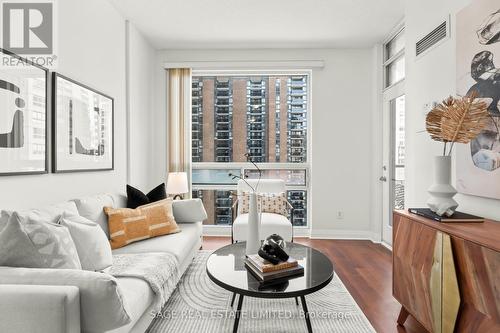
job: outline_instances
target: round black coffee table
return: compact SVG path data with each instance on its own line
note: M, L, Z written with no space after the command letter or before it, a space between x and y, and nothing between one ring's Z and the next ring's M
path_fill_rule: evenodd
M299 297L300 297L305 317L308 332L312 332L311 324L306 303L305 296L323 288L333 279L334 271L331 261L322 253L310 247L294 243L287 243L286 251L292 257L298 260L299 264L304 267L304 275L287 279L281 279L272 283L261 284L245 267L245 242L240 242L222 247L211 254L206 265L206 270L209 277L214 283L227 290L233 292L232 306L237 294L239 296L233 329L233 333L237 332L244 296L263 298L295 298L297 306Z

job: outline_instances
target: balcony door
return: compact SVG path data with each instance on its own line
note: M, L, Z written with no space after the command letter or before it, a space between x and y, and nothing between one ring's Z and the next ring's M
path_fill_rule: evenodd
M404 25L400 25L384 44L383 66L384 78L383 104L382 115L383 126L382 173L379 180L383 183L382 215L382 241L388 245L392 245L392 213L394 209L404 209L405 170L404 166L405 162L405 97L404 93L405 65L405 40Z
M383 143L383 173L380 179L383 183L383 216L382 239L385 243L392 245L392 213L394 209L405 209L404 199L405 195L405 96L401 84L384 97L383 122Z

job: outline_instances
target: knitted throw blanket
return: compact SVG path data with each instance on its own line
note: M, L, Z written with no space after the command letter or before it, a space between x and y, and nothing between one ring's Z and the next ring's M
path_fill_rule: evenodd
M179 263L175 256L169 253L140 253L136 254L117 254L113 255L113 264L108 273L116 277L132 277L142 279L148 282L155 294L154 307L154 311L158 312L166 302L175 288L180 278L178 269Z

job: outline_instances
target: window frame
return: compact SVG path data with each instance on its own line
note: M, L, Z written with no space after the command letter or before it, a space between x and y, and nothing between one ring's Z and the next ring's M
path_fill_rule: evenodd
M386 57L388 56L387 49L387 45L397 38L400 34L404 34L406 33L404 24L400 24L389 36L383 43L383 89L384 91L393 87L404 81L406 77L406 70L404 77L396 81L389 85L388 78L388 70L390 66L400 59L405 57L405 53L406 45L399 51L389 58Z
M296 75L307 76L307 111L306 120L307 124L306 145L307 150L305 163L280 162L273 162L257 163L261 169L298 169L305 170L305 185L301 186L293 185L286 185L286 191L302 190L307 192L306 212L307 226L294 226L293 229L300 229L305 232L310 229L312 224L311 215L311 206L312 188L310 184L310 178L312 162L311 145L312 132L311 128L312 110L312 69L294 69L272 70L250 69L193 69L192 76L265 76L282 75L291 76ZM228 169L226 170L240 169L241 175L243 175L245 169L254 169L250 162L192 162L192 169ZM236 191L237 186L225 184L223 185L200 185L192 184L192 191L201 190L229 190ZM231 225L204 225L204 228L231 228Z

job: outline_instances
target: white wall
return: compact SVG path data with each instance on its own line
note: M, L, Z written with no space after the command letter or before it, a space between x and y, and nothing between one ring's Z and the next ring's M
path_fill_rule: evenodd
M158 52L157 58L156 95L154 126L155 136L153 150L155 154L156 168L152 172L153 177L164 176L165 170L165 98L165 73L162 68L163 62L202 61L275 61L300 60L323 60L326 66L322 69L314 69L312 76L312 163L311 181L312 195L308 198L312 204L311 224L313 228L312 235L316 237L341 237L370 238L374 235L370 232L371 154L372 129L371 125L372 101L373 96L372 63L373 50L368 49L358 50L167 50ZM336 219L336 211L344 211L344 219Z
M406 158L407 172L407 186L406 199L408 207L424 206L428 196L427 189L432 182L433 172L432 157L441 153L442 145L432 141L426 133L417 133L425 129L425 114L423 110L423 104L435 101L440 101L449 95L456 94L455 14L472 0L427 0L413 1L407 0L405 11L407 49L406 56L406 107L407 116L406 120L407 140ZM429 32L445 19L451 13L451 23L452 37L421 58L415 59L415 42ZM500 220L500 201L489 199L458 194L456 198L460 205L459 210L476 214ZM500 186L500 184L492 184L492 186Z
M372 79L372 100L371 123L371 140L370 145L371 153L370 157L371 161L371 167L370 182L371 190L370 194L371 198L370 215L370 230L373 235L372 240L378 242L382 240L382 236L381 232L382 228L383 212L383 183L378 179L382 175L383 155L383 143L382 132L383 128L382 105L383 95L382 97L383 83L383 69L382 65L383 59L383 48L382 44L376 44L372 50L372 68L373 72Z
M126 39L125 20L107 1L95 0L80 1L76 0L58 1L57 9L58 29L58 72L94 88L114 98L115 106L115 169L111 171L90 172L0 177L0 209L14 209L40 206L81 196L104 192L124 191L127 178L126 74ZM149 148L150 131L148 131L150 117L142 116L150 111L152 98L150 94L152 83L149 79L153 76L151 72L155 57L153 49L148 45L136 30L132 28L129 46L130 62L131 94L128 100L130 104L130 120L137 125L132 132L131 156L137 155L131 164L130 177L132 182L140 186L148 185L145 178L149 171L151 157Z
M131 23L127 22L127 33L128 37L127 41L127 80L128 84L127 89L127 97L129 118L128 131L129 152L128 157L129 173L127 178L127 182L136 187L146 192L163 181L164 178L156 179L150 175L152 163L152 155L151 142L153 138L151 128L152 123L151 116L151 111L153 107L153 102L154 66L156 58L156 51L136 28Z

